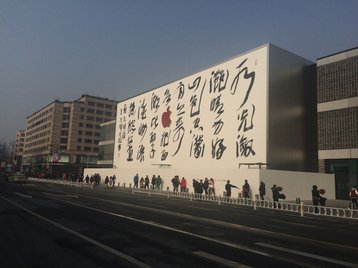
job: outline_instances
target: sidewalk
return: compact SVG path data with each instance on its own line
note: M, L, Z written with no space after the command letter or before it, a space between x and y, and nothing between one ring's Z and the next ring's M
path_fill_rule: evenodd
M326 202L326 207L331 207L342 208L347 209L349 207L350 201L348 200L338 200L328 199ZM304 204L305 205L312 205L312 200L301 200ZM293 200L290 200L292 201L282 201L285 202L290 203L294 203L297 201Z

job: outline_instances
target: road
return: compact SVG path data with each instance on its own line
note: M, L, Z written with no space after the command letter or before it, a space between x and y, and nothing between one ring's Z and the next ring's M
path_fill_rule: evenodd
M303 217L285 212L265 209L254 210L248 207L162 197L138 193L133 194L124 190L111 190L102 188L88 189L40 183L14 184L1 182L0 187L0 267L203 267L358 267L357 259L358 249L358 221L329 218L323 218L319 216Z

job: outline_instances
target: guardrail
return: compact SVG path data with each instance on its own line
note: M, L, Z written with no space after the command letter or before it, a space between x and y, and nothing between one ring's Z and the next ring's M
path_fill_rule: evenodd
M93 184L81 182L73 181L60 180L48 179L44 179L29 177L28 180L30 181L47 183L63 185L67 185L71 187L88 188L93 188Z
M258 200L243 198L228 197L224 196L220 196L182 192L164 191L152 189L134 188L126 188L131 190L133 194L134 193L142 193L150 195L156 195L165 196L168 198L172 197L188 199L193 200L198 200L216 203L219 205L223 203L223 204L227 204L240 205L251 207L255 210L259 208L276 210L285 211L289 212L296 213L303 217L305 215L316 215L333 217L353 219L358 219L358 210L349 209L332 207L324 207L320 206L306 205L302 202L298 204L294 203L281 202L277 202L262 200Z
M358 210L342 208L306 205L302 202L299 203L277 202L262 200L221 196L183 192L166 190L166 191L154 189L138 188L132 188L131 184L127 188L125 183L121 187L118 182L116 189L127 190L131 191L132 194L137 193L151 195L164 196L168 198L172 197L176 198L189 199L192 201L198 200L220 204L226 204L239 205L251 207L255 210L259 208L264 209L269 209L289 212L298 214L303 217L305 215L315 215L342 218L353 219L358 220ZM30 181L66 185L73 187L86 188L94 188L93 184L88 183L59 180L29 178Z

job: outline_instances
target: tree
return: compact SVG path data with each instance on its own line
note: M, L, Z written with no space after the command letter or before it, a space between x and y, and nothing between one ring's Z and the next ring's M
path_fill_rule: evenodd
M13 151L14 147L14 142L6 142L3 138L0 142L0 161L1 163L4 162L7 164L12 164Z

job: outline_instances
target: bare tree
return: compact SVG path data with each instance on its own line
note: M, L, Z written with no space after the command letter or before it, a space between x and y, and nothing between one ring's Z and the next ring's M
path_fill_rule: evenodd
M14 147L14 142L6 142L3 138L0 142L0 162L4 162L7 164L12 164L13 151Z

